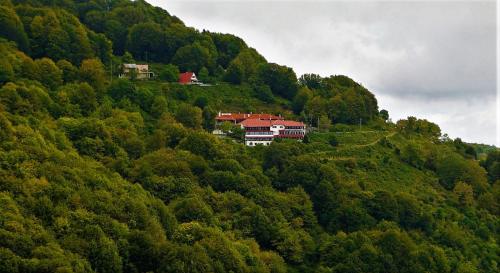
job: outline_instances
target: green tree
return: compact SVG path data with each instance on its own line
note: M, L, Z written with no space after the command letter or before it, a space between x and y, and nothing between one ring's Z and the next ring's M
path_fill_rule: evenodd
M328 132L332 126L331 121L326 115L322 115L319 119L318 124L318 130L324 132Z
M80 83L76 84L71 84L63 86L58 92L64 92L68 96L71 103L77 107L81 109L83 115L89 115L96 110L97 106L96 94L93 88L87 83Z
M204 107L202 112L203 120L203 128L210 132L215 129L215 118L217 114L217 112L210 107L208 106L209 107Z
M210 51L206 48L202 46L199 42L192 43L194 44L184 46L178 49L175 54L172 60L172 63L178 66L181 71L192 71L196 73L202 69L200 68L208 66L211 58Z
M23 24L12 7L5 6L1 5L0 8L0 25L2 26L0 29L0 36L13 41L17 43L19 49L25 52L29 52L29 45L28 38L25 32Z
M179 78L179 72L180 74L178 67L172 64L168 64L164 66L163 65L161 69L160 67L159 78L168 82L178 82Z
M258 84L253 87L253 91L255 92L255 95L258 99L267 103L272 103L275 101L275 97L274 97L272 92L269 86L260 84Z
M38 59L34 61L36 72L36 79L44 85L49 88L53 90L60 86L62 83L62 76L63 76L62 72L52 60L48 58L41 58L43 59Z
M40 58L46 56L54 60L64 59L69 60L73 63L78 63L87 58L91 58L93 55L91 44L84 26L80 23L78 19L71 14L61 9L49 9L41 15L36 15L31 22L30 29L31 46L34 57Z
M108 93L113 99L117 101L120 100L125 97L130 96L136 93L136 87L130 80L126 79L118 79L114 81L109 85L108 89Z
M202 82L208 82L210 81L209 76L209 72L207 68L206 67L202 67L198 73L198 80L200 80Z
M14 80L14 71L11 64L5 59L3 58L1 59L0 60L0 84L1 84Z
M247 47L244 41L240 38L230 34L214 33L210 33L210 34L218 52L217 64L223 67L223 68L227 68L229 64L241 51Z
M217 156L217 152L216 148L214 144L214 138L210 135L206 133L191 133L179 143L178 148L190 151L194 154L202 156L207 159L211 159Z
M381 111L380 109L379 115L383 120L387 121L389 118L389 114L387 110L383 109Z
M167 61L164 51L164 44L165 36L164 32L159 24L152 22L146 22L133 25L130 29L127 42L127 47L128 51L132 53L136 59L147 61L150 60L154 61L159 62Z
M125 53L126 49L127 36L128 32L127 27L123 24L122 24L117 20L110 18L104 22L104 27L106 35L112 42L113 48L113 53L116 55L122 55Z
M413 166L417 168L423 168L425 163L426 163L426 159L423 148L417 144L413 142L409 142L408 144L403 147L400 153L402 160Z
M331 146L336 147L339 145L339 142L336 136L332 134L332 135L329 136L328 142Z
M11 273L15 273L22 272L19 269L21 261L21 258L19 257L13 252L10 249L2 247L1 249L0 247L0 271L2 272Z
M182 222L198 221L203 222L209 224L213 221L213 213L211 209L202 199L197 196L191 196L184 199L179 202L180 203L175 204L174 212L178 220Z
M0 142L8 141L12 139L14 131L11 123L4 115L4 114L0 112Z
M172 59L176 54L179 49L185 46L193 43L198 35L198 34L194 29L186 27L182 22L178 21L171 24L165 29L165 37L166 35L165 44L165 49L169 62L175 63Z
M269 86L274 94L281 96L288 99L293 99L296 94L298 90L298 87L296 75L292 68L287 67L272 63L260 65L258 69L258 79L265 84Z
M243 82L253 82L256 80L258 68L260 64L266 63L266 60L254 49L249 48L243 50L231 61L229 65L224 79L232 83L239 84Z
M207 97L203 96L200 96L196 98L193 104L195 106L201 109L203 109L208 105L208 101Z
M25 78L32 79L36 79L36 70L35 62L31 58L27 56L21 55L22 56L21 59L19 71L20 72L20 76Z
M105 71L104 67L101 61L97 59L86 59L81 63L79 70L80 79L88 83L96 90L97 94L102 94L105 89L106 78Z
M383 190L379 190L374 193L373 198L367 201L367 205L369 213L376 219L379 220L398 221L398 212L399 210L397 201L393 194L387 191Z
M74 66L69 61L63 60L59 60L56 64L58 68L62 71L63 79L64 83L70 83L77 80L78 78L78 68Z
M446 154L439 158L437 162L437 168L436 173L438 174L441 185L448 190L452 190L458 181L462 181L471 185L476 193L480 193L484 191L487 186L487 179L485 170L479 166L476 162L464 159L460 156L456 154Z
M461 181L456 183L454 189L453 187L453 192L458 200L459 204L465 207L469 207L473 205L474 199L473 190L471 186Z
M153 101L153 103L151 109L151 113L157 118L158 118L164 113L168 110L168 103L165 97L163 96L156 96Z
M89 32L89 37L91 46L96 56L97 57L104 63L109 64L111 60L112 56L112 43L104 34L100 33L97 34L93 32Z
M292 104L292 106L294 113L299 114L303 111L305 106L309 100L313 97L313 93L310 89L306 87L302 87L294 98Z
M175 114L175 117L178 122L182 123L186 127L198 129L201 128L202 122L202 111L200 108L191 106L187 104L181 104L178 108Z
M487 156L485 160L481 162L481 165L486 169L488 174L488 178L491 183L493 183L499 180L500 180L500 151L496 150L495 150L488 152Z
M243 82L244 76L243 77L244 69L243 64L240 62L235 61L230 63L230 65L226 71L224 76L224 80L234 84L240 84Z
M323 80L321 76L316 74L304 74L299 78L299 82L302 87L306 87L310 89L318 89L322 88L322 80Z

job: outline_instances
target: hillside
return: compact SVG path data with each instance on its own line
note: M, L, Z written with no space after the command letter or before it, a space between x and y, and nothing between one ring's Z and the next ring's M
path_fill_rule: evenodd
M143 1L0 0L0 201L0 272L127 272L444 272L498 272L499 249L500 149L450 139L432 122L411 117L392 123L387 111L378 109L377 100L371 92L347 76L337 75L324 78L313 74L297 76L291 68L269 62L237 36L196 30L188 27L178 18ZM220 138L210 134L215 125L214 118L219 111L281 114L288 118L302 121L315 128L302 142L287 140L275 141L269 146L246 147L237 135ZM149 63L156 77L150 80L118 79L123 63ZM176 83L179 72L193 71L209 86L181 85Z

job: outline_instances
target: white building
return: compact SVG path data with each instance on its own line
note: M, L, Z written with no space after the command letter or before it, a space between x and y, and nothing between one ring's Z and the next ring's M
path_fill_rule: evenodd
M123 64L122 71L122 73L118 76L121 78L130 78L132 77L132 73L135 72L135 75L137 79L147 79L152 78L154 77L154 73L149 71L149 65L147 64Z
M276 138L285 138L301 140L304 138L306 132L305 123L295 121L279 120L278 120L245 119L240 124L245 131L245 145L249 146L264 145L269 145Z

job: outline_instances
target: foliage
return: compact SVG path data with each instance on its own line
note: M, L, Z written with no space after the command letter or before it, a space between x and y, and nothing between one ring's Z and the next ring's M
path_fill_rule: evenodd
M499 180L500 180L500 151L498 150L492 150L494 151L490 151L487 155L487 158L483 161L481 163L482 166L487 170L488 176L490 182L495 182Z
M214 58L208 48L204 47L198 41L190 45L187 45L178 49L172 60L173 64L177 65L182 72L191 71L197 73L204 67L210 67L214 65Z
M24 51L29 51L29 43L28 38L23 25L20 19L14 10L10 7L1 5L0 8L0 24L2 27L0 30L0 37L3 37L9 40L15 41L20 49Z
M381 111L380 109L379 116L385 121L389 120L389 114L387 110L383 109Z
M79 69L80 78L93 86L97 92L103 92L105 87L106 80L104 67L99 59L88 59L83 61Z
M178 67L172 64L167 64L160 69L159 74L159 78L165 81L170 82L177 82L179 79L179 71Z
M437 124L411 117L392 125L383 109L379 112L375 96L347 76L302 75L298 81L292 69L268 62L236 36L189 29L177 18L142 1L17 1L2 0L0 4L1 37L0 42L0 272L366 272L498 272L499 154L495 147L484 148L443 137ZM215 129L214 119L218 111L249 112L267 112L311 122L325 132L309 132L303 143L292 140L275 141L269 146L247 147L240 143L244 133L239 125L226 123L220 127L229 135L220 138L206 132ZM133 57L157 62L159 80L135 81L105 77L109 62L133 62ZM203 72L216 83L211 86L186 86L164 81L177 81L178 68ZM22 29L29 39L24 48ZM217 77L236 84L217 82Z
M288 99L292 99L296 94L298 90L298 87L296 75L292 68L287 67L278 65L278 64L271 63L269 64L263 64L259 66L258 71L258 80L265 84L269 85L273 93Z
M63 76L62 72L51 59L47 58L41 58L43 59L38 59L34 61L34 65L36 70L35 78L40 82L50 89L54 89L61 85L63 79L62 76Z
M333 123L358 124L361 122L365 124L371 121L377 120L379 117L377 102L374 96L365 88L348 77L339 75L322 78L318 75L312 74L306 74L301 77L299 81L303 88L297 95L294 100L294 112L304 111L304 114L315 120L322 116L327 116L331 119Z
M197 129L201 128L202 122L202 111L201 109L197 107L193 107L187 104L183 104L181 105L180 105L175 114L177 121L181 123L185 126L191 128Z

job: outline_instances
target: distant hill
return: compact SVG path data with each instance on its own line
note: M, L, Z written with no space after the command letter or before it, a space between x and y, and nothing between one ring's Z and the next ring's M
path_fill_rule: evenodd
M235 35L194 30L166 11L142 1L114 0L75 1L69 0L0 0L0 272L288 272L498 272L499 246L500 153L497 148L446 138L435 123L412 117L392 123L386 110L379 109L375 95L351 78L341 75L326 77L310 74L297 76L291 68L270 62ZM304 121L313 130L300 142L289 140L275 141L269 146L245 147L236 129L225 138L210 134L215 126L215 117L219 111L280 114L288 119ZM147 64L156 77L148 80L119 79L124 63ZM192 70L207 86L177 84L178 73Z

